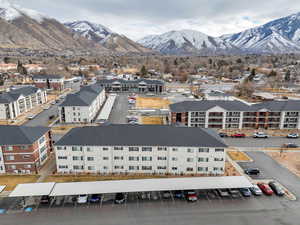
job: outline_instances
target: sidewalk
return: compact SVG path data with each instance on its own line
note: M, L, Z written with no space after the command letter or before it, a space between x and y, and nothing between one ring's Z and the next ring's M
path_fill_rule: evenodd
M54 153L51 153L50 157L49 158L47 163L46 161L46 163L40 171L39 173L40 177L39 178L36 182L38 183L42 182L50 175L55 171L56 167L55 157Z

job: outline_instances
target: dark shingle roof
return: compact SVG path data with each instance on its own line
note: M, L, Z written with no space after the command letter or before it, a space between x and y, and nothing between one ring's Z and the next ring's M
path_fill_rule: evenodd
M182 147L180 146L211 147L228 147L219 136L214 131L209 129L193 128L155 125L106 125L108 126L85 127L75 128L70 131L55 144L58 145L63 145L76 146L80 145L89 146L175 146Z
M8 92L7 92L0 94L0 103L9 103L15 101L22 95L26 96L24 97L31 95L35 93L40 89L32 86L28 86L20 88L11 90Z
M100 80L96 83L103 84L110 84L114 82L117 82L129 84L137 84L141 82L145 82L147 84L152 84L163 85L164 83L163 81L157 80L140 79L132 80L116 79L102 79L104 80Z
M286 101L269 101L252 105L253 109L258 110L266 109L272 111L300 111L300 101L298 100L290 100Z
M248 105L239 101L231 101L211 100L205 100L201 101L186 101L173 104L169 105L172 112L176 112L181 113L179 112L198 111L206 111L214 107L218 106L228 111L253 111L253 109Z
M101 87L97 84L93 84L93 85L82 87L80 91L74 94L71 94L67 95L65 100L60 105L61 107L70 106L89 106L100 93L102 92L103 88L104 87Z
M0 126L0 145L25 145L34 143L36 141L47 132L51 129L44 127L36 127L16 126Z

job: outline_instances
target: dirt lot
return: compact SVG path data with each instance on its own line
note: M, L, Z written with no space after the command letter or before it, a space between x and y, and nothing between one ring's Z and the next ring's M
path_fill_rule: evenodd
M136 108L141 109L167 109L171 103L169 100L157 97L137 97L136 102Z
M163 118L161 117L141 117L141 122L142 124L151 125L163 125Z
M17 184L28 183L32 183L36 182L39 177L38 175L0 175L0 185L6 185L5 191L12 191L15 187Z
M225 165L225 172L224 176L240 176L240 174L236 169L230 162L226 162Z
M238 151L228 151L227 153L232 160L237 161L251 161L251 159L246 153Z
M296 153L292 152L285 153L273 152L269 152L271 153L266 153L282 165L289 169L290 171L299 176L300 176L300 152L298 153L297 151Z

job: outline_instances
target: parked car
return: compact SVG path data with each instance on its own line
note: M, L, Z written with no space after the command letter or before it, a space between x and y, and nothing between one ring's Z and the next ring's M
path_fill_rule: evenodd
M264 194L269 195L273 195L273 191L272 190L267 184L263 183L259 183L257 184L258 186Z
M218 196L218 192L215 190L209 190L205 193L207 193L208 198L213 199L219 198L216 196Z
M287 135L287 138L294 139L295 139L299 138L299 134L295 133L291 133Z
M94 194L90 197L89 202L94 203L100 202L101 198L101 195L99 194Z
M271 188L274 192L275 194L279 196L283 196L285 195L285 191L284 190L279 184L274 181L273 181L269 182L270 189Z
M198 200L198 198L196 192L194 190L190 190L185 192L186 193L185 197L186 196L187 201L192 202L194 202Z
M230 196L229 192L225 189L217 189L217 191L220 197L230 197Z
M115 200L113 201L117 204L123 204L125 201L125 195L122 193L117 193L115 196Z
M164 191L162 196L163 196L164 199L168 199L171 198L171 193L168 191Z
M236 189L228 189L228 190L230 194L233 198L239 198L240 196L240 194L238 190Z
M252 195L250 190L248 189L250 188L240 188L239 190L241 194L245 197L250 197Z
M298 148L299 146L297 144L293 143L285 143L287 144L283 144L282 147L283 148Z
M55 199L55 205L58 206L62 205L63 201L64 201L64 197L62 196L57 196Z
M79 195L77 198L77 202L78 204L82 204L87 203L88 197L88 195Z
M182 191L176 190L178 191L174 191L173 194L173 196L178 199L183 199L184 197L184 195Z
M229 136L225 133L221 132L220 134L219 132L219 136L222 138L225 138Z
M51 197L46 195L45 195L41 197L40 203L43 204L50 204L51 200Z
M258 175L260 172L261 171L257 168L248 168L244 170L245 174L250 175Z
M262 132L257 132L253 134L253 138L267 138L270 137L266 134Z
M30 115L26 118L29 120L31 120L35 118L35 115Z
M253 186L249 188L253 195L258 196L262 195L262 191L261 190L258 186L254 184Z
M76 196L66 196L65 201L66 204L74 204L72 203L76 202L77 199Z
M157 192L151 192L150 196L152 200L158 200L159 198Z
M236 133L232 135L231 136L231 137L236 138L244 138L247 136L243 133Z

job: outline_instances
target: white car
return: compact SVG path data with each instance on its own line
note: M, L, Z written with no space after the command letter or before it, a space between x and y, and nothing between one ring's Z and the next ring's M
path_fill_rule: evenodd
M288 134L287 137L288 138L296 138L294 139L299 138L299 134L295 133L290 133L292 134Z
M88 195L79 195L77 198L77 203L79 204L83 204L87 203L88 197Z
M267 138L270 137L266 134L262 132L257 132L253 134L253 138Z
M35 118L35 115L30 115L26 118L30 120L31 120Z

